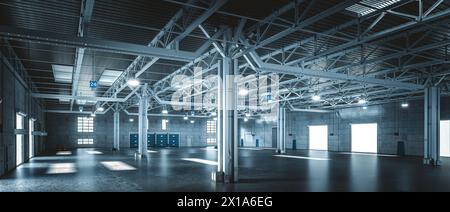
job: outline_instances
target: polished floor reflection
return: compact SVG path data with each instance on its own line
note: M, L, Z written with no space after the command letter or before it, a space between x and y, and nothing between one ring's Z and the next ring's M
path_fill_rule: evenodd
M137 159L133 150L127 150L119 152L113 152L97 149L83 149L75 150L68 154L55 153L50 155L35 158L29 163L23 165L9 175L0 179L0 191L132 191L173 191L264 191L268 192L273 191L450 191L450 160L445 159L442 167L435 168L423 166L420 158L406 158L358 154L332 153L317 151L289 151L287 155L283 156L276 155L274 150L266 150L254 151L250 149L240 149L239 167L240 182L236 184L217 185L211 181L211 173L216 170L216 151L200 148L180 149L156 149L149 151L149 159Z

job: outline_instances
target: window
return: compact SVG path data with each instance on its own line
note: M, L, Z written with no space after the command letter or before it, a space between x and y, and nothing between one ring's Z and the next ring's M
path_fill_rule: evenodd
M162 121L162 130L164 131L168 130L167 129L168 120L164 119Z
M79 134L80 133L93 133L94 131L94 118L92 117L78 117L77 126Z
M207 121L207 133L210 134L216 134L216 121L212 120L208 120L210 121Z
M351 126L352 134L352 152L367 153L377 153L378 151L377 146L378 148L377 141L377 124L354 124Z
M78 145L93 145L94 143L94 139L78 139Z
M216 121L214 120L208 120L207 123L207 145L215 145L217 141L216 140L216 126L217 128Z
M88 133L94 133L94 118L92 117L78 117L77 122L77 128L79 133L81 133L81 138L78 139L77 142L78 145L92 145L94 144L94 140L90 134Z
M310 126L309 129L309 145L311 150L316 150L327 151L328 149L328 126Z
M34 156L34 151L35 153L34 146L34 134L33 136L34 129L34 125L35 121L34 119L30 119L29 122L29 159L33 158Z
M440 128L440 156L445 157L450 157L450 121L441 121Z

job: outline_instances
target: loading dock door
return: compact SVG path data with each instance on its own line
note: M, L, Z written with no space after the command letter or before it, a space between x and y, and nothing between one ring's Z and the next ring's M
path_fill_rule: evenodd
M351 127L351 142L352 152L365 153L378 153L378 144L377 133L378 131L377 124L352 124Z
M450 121L441 121L440 125L440 153L441 157L450 157Z
M161 148L168 147L168 134L157 134L157 147Z
M169 146L174 148L178 148L180 145L180 140L179 142L180 135L178 134L169 134Z
M138 134L130 134L130 148L138 148Z
M309 149L313 150L328 151L328 126L309 126Z
M272 128L272 148L277 148L277 132L278 134L277 128Z

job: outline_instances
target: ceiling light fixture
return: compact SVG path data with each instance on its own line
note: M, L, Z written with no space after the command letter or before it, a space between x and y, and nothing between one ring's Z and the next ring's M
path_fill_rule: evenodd
M242 96L246 96L250 93L249 92L248 90L244 88L245 89L240 89L239 91L239 95Z
M140 85L140 81L137 79L132 79L128 80L127 84L131 87L136 87Z
M409 106L409 104L407 103L402 103L401 106L403 108L408 108Z
M104 112L106 110L102 107L100 107L96 109L98 110L96 111L100 112Z
M315 94L312 98L313 101L320 101L321 100L321 96L320 96L316 94L316 96Z

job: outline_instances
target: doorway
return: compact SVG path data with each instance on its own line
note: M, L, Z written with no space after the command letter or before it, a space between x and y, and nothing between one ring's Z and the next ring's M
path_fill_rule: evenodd
M378 125L376 124L352 124L351 127L351 142L352 152L363 153L378 153L378 137L377 139Z
M18 113L17 115L16 113L16 165L18 166L22 164L24 160L24 117L26 117L22 114Z
M34 127L35 119L30 119L29 122L29 159L33 158L35 155L35 141L33 133L34 133Z
M441 121L440 126L440 156L443 157L450 157L450 121Z
M309 126L309 149L311 150L328 151L328 126Z

